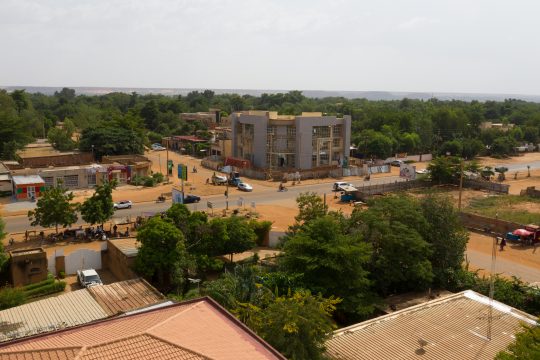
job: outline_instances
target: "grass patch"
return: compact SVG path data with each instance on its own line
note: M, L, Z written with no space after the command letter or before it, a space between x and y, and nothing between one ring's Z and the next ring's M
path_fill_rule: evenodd
M498 218L504 220L524 224L529 224L531 223L540 224L540 213L536 212L531 212L526 210L512 208L516 205L526 203L538 204L540 207L540 199L525 196L511 195L500 195L498 196L492 196L481 198L476 198L471 200L466 210L473 213L494 218L498 215Z

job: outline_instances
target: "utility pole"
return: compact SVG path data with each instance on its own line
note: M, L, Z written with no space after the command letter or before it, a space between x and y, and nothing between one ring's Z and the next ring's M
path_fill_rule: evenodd
M462 198L463 180L463 159L460 159L460 177L459 192L458 207L458 211L461 211L462 202Z
M167 166L166 164L167 170L166 169L167 176L166 174L167 183L169 183L169 138L167 138L166 143L166 150Z
M492 253L490 276L489 302L488 313L487 336L488 340L491 340L492 324L492 317L493 301L494 293L495 267L496 259L497 237L496 232L493 232ZM496 214L496 219L498 218L498 214Z

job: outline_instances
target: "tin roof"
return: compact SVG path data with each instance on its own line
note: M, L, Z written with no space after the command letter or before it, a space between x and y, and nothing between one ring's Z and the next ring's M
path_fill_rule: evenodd
M122 253L128 257L132 257L136 256L138 252L138 248L137 239L135 238L125 238L123 239L110 239L109 241L111 245L119 249Z
M527 314L496 301L492 302L492 339L487 341L488 310L490 306L490 299L471 290L462 292L434 300L335 331L333 337L326 342L327 352L330 358L343 360L386 359L476 359L493 359L496 354L507 347L514 339L514 334L519 331L521 323L535 324L535 318Z
M109 315L115 315L128 311L155 304L164 301L164 296L148 283L144 280L139 278L100 286L93 286L87 289L94 298Z
M45 183L41 176L37 175L27 175L25 176L13 176L12 178L12 182L16 185L24 185L39 184L43 184Z
M35 360L48 359L143 359L210 359L233 360L286 359L214 301L208 298L202 298L142 313L114 318L72 329L68 329L14 342L0 347L3 359L23 359L30 358Z
M42 333L83 324L108 317L108 315L95 300L88 291L84 289L41 300L15 307L6 310L0 311L0 342Z

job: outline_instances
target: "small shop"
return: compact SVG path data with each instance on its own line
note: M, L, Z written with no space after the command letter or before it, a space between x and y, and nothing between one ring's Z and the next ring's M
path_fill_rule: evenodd
M17 200L30 200L39 198L41 194L45 191L45 182L41 176L37 175L27 175L25 176L13 176L12 179L13 189L13 193Z

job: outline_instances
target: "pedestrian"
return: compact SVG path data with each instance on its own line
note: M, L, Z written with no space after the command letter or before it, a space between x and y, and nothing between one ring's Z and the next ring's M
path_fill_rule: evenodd
M503 238L500 243L500 251L504 251L504 247L506 246L506 239Z
M10 238L9 242L10 246L14 246L13 245L15 241L13 238Z
M209 178L206 179L206 184L209 184Z
M117 233L117 228L118 228L116 224L113 226L113 232L115 236Z

